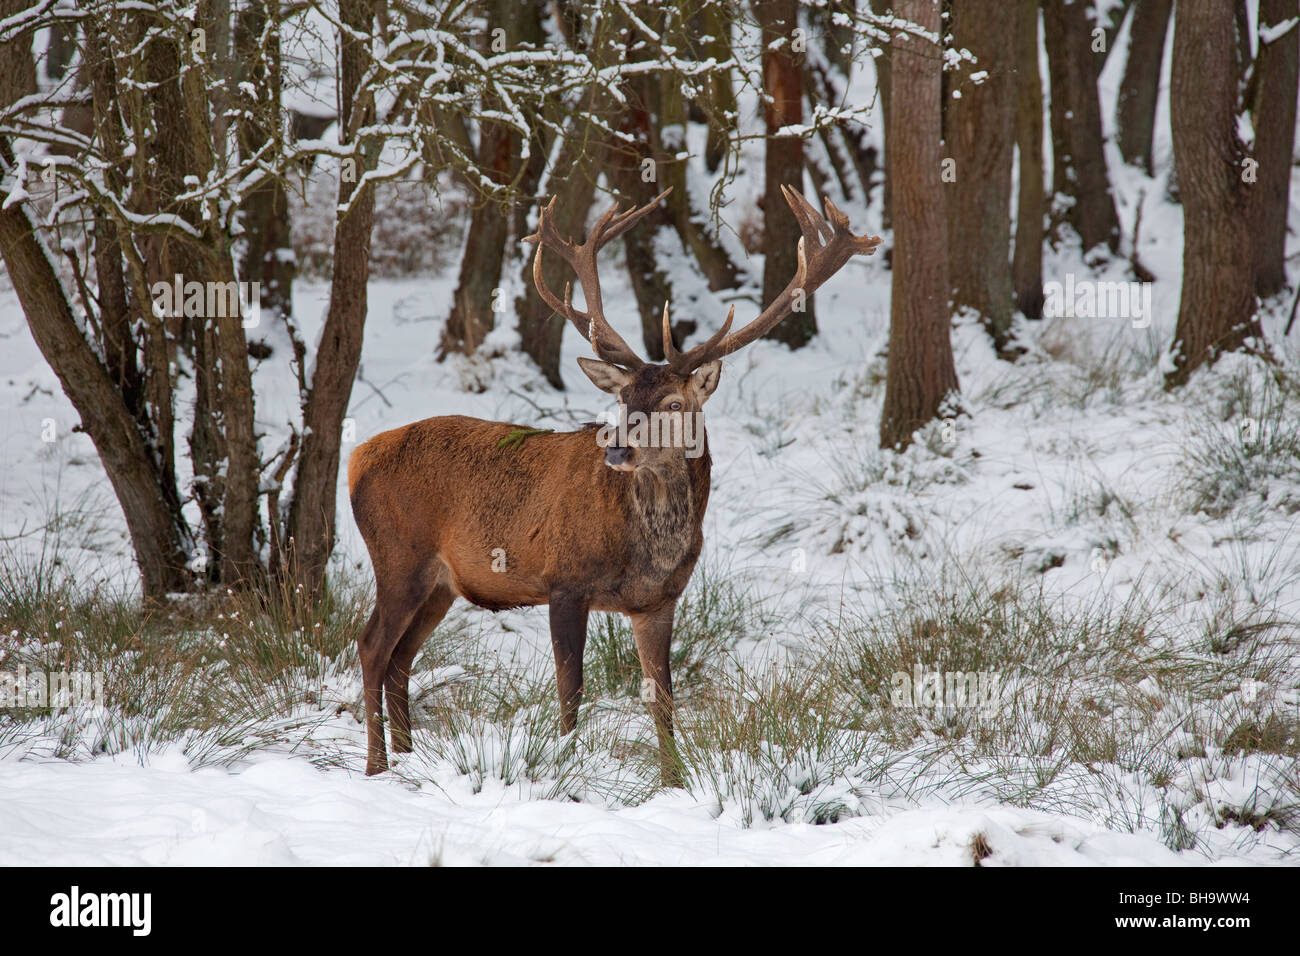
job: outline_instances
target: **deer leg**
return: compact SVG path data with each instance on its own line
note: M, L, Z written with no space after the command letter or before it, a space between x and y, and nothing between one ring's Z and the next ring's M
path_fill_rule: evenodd
M675 753L673 737L673 705L670 666L670 650L675 610L675 601L652 611L629 616L632 622L635 641L643 673L642 700L646 702L654 720L658 740L662 782L665 786L678 787L682 785L681 768Z
M450 587L443 585L437 587L415 614L392 653L385 676L384 689L390 725L391 748L394 753L409 753L411 749L411 726L409 712L409 679L411 666L419 650L445 615L456 597Z
M427 596L427 591L411 584L403 592L377 587L376 607L359 641L359 655L362 669L367 736L367 775L378 774L388 769L383 727L382 695L384 682L393 652L409 623Z
M549 603L550 630L556 664L558 692L561 711L561 734L571 734L576 728L577 714L583 691L583 654L587 637L588 604L585 597L568 594L552 594Z

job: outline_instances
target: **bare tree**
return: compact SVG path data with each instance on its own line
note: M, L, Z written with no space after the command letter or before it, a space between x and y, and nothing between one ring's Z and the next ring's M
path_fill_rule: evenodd
M1116 108L1117 145L1126 162L1143 168L1150 176L1153 172L1152 146L1159 86L1164 58L1164 50L1173 0L1137 0L1130 29L1129 48Z
M583 114L572 116L567 133L556 144L558 152L550 168L566 170L563 175L542 182L541 193L556 202L555 223L562 236L583 235L588 214L594 199L598 175L596 166L601 157L600 141L589 140L590 123ZM536 362L549 383L558 388L564 388L560 367L560 348L566 322L564 316L557 313L538 295L533 284L533 260L528 260L522 267L522 296L515 302L523 350ZM541 262L547 288L562 289L565 283L564 263L552 257Z
M934 202L943 187L941 180L940 99L942 58L934 43L910 34L901 34L895 39L891 60L893 87L889 131L892 155L895 245L892 274L891 313L886 391L882 412L880 443L885 448L907 447L915 430L936 417L958 385L950 339L949 282L947 264L947 230L943 203ZM898 16L938 35L941 24L939 0L901 0L894 9Z
M764 215L763 242L764 259L763 302L770 302L781 292L796 268L796 254L787 237L796 233L798 225L783 199L781 189L784 184L802 185L804 177L804 147L801 133L789 129L801 127L803 120L803 86L799 53L793 49L798 21L799 0L755 0L754 8L762 31L762 66L764 95L765 149L763 206ZM789 319L772 329L768 335L794 349L807 344L816 333L816 319L810 295Z
M1079 237L1085 252L1103 244L1112 252L1118 251L1120 238L1119 222L1105 162L1101 118L1092 41L1091 4L1061 0L1043 0L1045 44L1048 56L1051 93L1050 116L1053 150L1053 186L1058 221L1070 224Z
M1019 0L1015 50L1016 70L1016 138L1019 166L1015 243L1012 272L1016 304L1022 314L1031 319L1041 319L1043 306L1042 249L1044 236L1045 196L1043 158L1043 103L1041 78L1039 68L1039 0Z
M1166 376L1167 387L1183 384L1193 370L1261 335L1256 316L1247 187L1243 180L1243 161L1248 157L1237 133L1237 89L1223 78L1237 75L1233 8L1226 4L1179 2L1175 8L1171 102L1173 144L1184 214L1184 266L1180 306L1173 346L1174 369Z
M738 108L731 70L716 70L709 75L707 99L711 108L707 118L709 130L706 148L706 166L710 172L716 171L732 148L730 141L735 132L738 118ZM702 52L718 63L727 63L732 55L731 30L737 17L735 8L737 0L704 0L701 16L702 27L706 38Z
M892 86L890 69L892 49L892 44L884 44L881 49L879 56L874 57L878 94L885 119L882 140L881 166L884 173L884 181L882 189L882 225L888 229L892 224L892 180L889 135L889 118L891 114L891 98ZM890 0L870 0L871 10L876 16L885 17L890 9Z
M460 273L439 350L440 357L452 352L472 354L495 325L495 310L505 306L498 292L502 268L506 259L510 223L503 200L513 192L514 181L522 175L520 132L506 123L489 119L480 124L475 168L485 179L470 178L467 185L477 194L462 252ZM519 49L523 42L536 49L543 41L540 7L508 0L491 0L486 6L488 28L482 39L485 53L495 44L501 51ZM496 103L497 110L506 105Z
M993 0L952 0L951 19L953 46L971 51L976 58L975 69L984 79L957 83L948 105L946 143L954 174L944 185L948 220L948 260L954 306L971 308L979 315L999 352L1006 354L1010 337L1012 294L1010 262L1010 201L1015 129L1014 122L1016 96L1014 39L1017 34L1017 4Z
M302 438L288 520L290 559L294 578L313 594L321 585L334 542L336 494L342 426L361 353L368 298L369 256L374 210L373 180L340 176L338 187L338 215L329 303L308 395L304 406ZM363 83L368 66L367 38L374 9L366 0L340 0L339 12L343 30L340 37L340 147L353 150L357 144L359 130L375 122L373 94ZM359 153L355 154L367 164L374 161Z
M1297 112L1297 89L1300 78L1300 26L1285 27L1286 23L1300 17L1300 3L1295 0L1261 0L1259 17L1261 37L1252 79L1253 95L1249 104L1255 133L1254 157L1258 164L1256 182L1250 186L1250 231L1253 242L1256 293L1262 297L1275 295L1286 287L1285 250Z

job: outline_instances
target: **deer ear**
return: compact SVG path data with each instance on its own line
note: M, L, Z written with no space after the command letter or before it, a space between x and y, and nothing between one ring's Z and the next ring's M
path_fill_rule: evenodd
M615 365L594 359L579 357L577 360L584 372L597 388L611 394L616 394L632 379L629 374Z
M692 374L691 381L694 387L701 405L708 399L715 390L719 382L722 365L721 360L714 360L703 365Z

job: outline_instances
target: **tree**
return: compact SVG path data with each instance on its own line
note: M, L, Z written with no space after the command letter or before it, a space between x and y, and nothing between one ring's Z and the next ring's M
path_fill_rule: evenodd
M895 244L892 271L891 313L885 398L882 411L880 442L883 448L907 447L915 430L938 416L958 384L951 346L946 222L943 204L933 201L942 189L940 127L941 51L930 41L909 33L896 37L891 58L893 88L889 126L892 157ZM937 36L941 25L939 0L900 0L895 9L898 16Z
M585 234L586 220L595 196L599 147L588 139L589 120L581 113L571 117L553 168L566 170L565 175L554 182L548 180L544 193L556 202L556 226L562 236L580 236ZM522 348L538 365L548 382L557 388L564 388L560 367L560 349L566 321L563 316L552 311L536 291L533 282L533 261L530 257L523 265L521 273L521 296L515 301ZM557 256L541 257L546 287L558 290L573 282L568 266Z
M1130 7L1141 0L1110 0L1109 4L1102 3L1099 8L1092 11L1094 23L1091 33L1092 60L1095 77L1099 77L1107 61ZM1094 5L1089 1L1089 7Z
M483 172L483 181L471 177L467 185L476 196L464 245L458 281L439 350L440 357L452 352L472 354L494 327L495 311L504 305L499 293L501 272L506 258L510 221L503 201L512 190L513 181L522 174L520 133L508 124L490 119L480 123L475 170ZM526 4L521 7L515 0L494 0L487 4L487 30L483 37L484 52L515 50L525 43L532 49L540 46L544 37L539 6ZM496 103L496 109L505 109L509 104Z
M948 104L946 144L955 175L944 185L948 220L948 261L954 307L974 309L989 332L997 350L1005 355L1010 337L1012 293L1010 262L1010 198L1015 129L1014 122L1016 95L1014 39L1017 35L1017 4L994 0L952 0L951 19L953 46L975 54L975 70L985 78L956 84Z
M874 57L878 94L884 119L881 165L884 173L884 183L882 189L882 226L889 229L892 225L892 177L889 133L891 110L891 96L892 86L890 69L892 49L892 44L884 44L879 56ZM889 14L891 0L870 0L871 11L875 16L883 18Z
M657 168L656 193L672 187L664 202L664 207L683 247L695 260L712 291L736 287L742 270L733 263L708 225L706 212L694 206L688 183L688 157L686 137L688 113L683 87L685 78L677 70L663 69L656 72L651 98L650 140ZM664 5L661 19L655 17L657 32L673 50L685 48L692 41L680 10ZM651 58L666 59L661 51L655 51ZM706 84L713 73L706 73L702 79ZM693 89L700 81L690 79Z
M644 206L662 191L659 181L660 160L665 158L656 127L663 114L657 116L658 84L640 78L629 84L629 101L622 113L621 135L610 138L606 178L620 202L629 206ZM640 227L627 233L622 239L627 267L640 321L642 345L651 361L663 361L662 318L663 306L674 298L668 270L661 266L657 250L662 231L673 232L673 216L667 206L662 203L647 214ZM678 191L685 190L684 179L675 175L664 179ZM669 165L684 173L683 164L673 161ZM676 242L672 235L661 237Z
M796 250L788 237L798 234L798 224L783 198L780 187L789 184L802 193L804 174L804 152L801 132L791 130L803 124L803 82L801 76L800 51L793 50L798 26L799 0L755 0L755 10L761 29L765 135L763 251L764 255L763 302L771 302L780 294L796 270ZM807 344L817 332L812 300L809 296L798 311L770 331L767 335L795 349Z
M803 73L806 94L814 115L830 109L841 111L850 105L848 93L854 61L853 50L860 42L853 19L854 5L850 0L835 0L822 10L810 9L808 15L819 15L819 24L812 29L807 49L808 56ZM878 163L877 149L868 142L866 124L858 120L838 119L832 123L816 123L818 132L843 196L860 198L864 205L869 197Z
M1117 144L1125 161L1145 170L1148 175L1153 175L1152 146L1158 93L1168 26L1173 0L1138 0L1131 23L1128 53L1116 107Z
M1092 41L1091 4L1066 0L1043 0L1044 31L1049 67L1051 101L1049 114L1053 148L1053 188L1058 222L1068 223L1078 235L1085 253L1103 244L1112 252L1118 251L1120 239L1119 221L1105 163L1101 118Z
M1243 180L1244 147L1237 134L1237 92L1235 83L1224 80L1237 74L1233 8L1229 4L1180 2L1175 9L1171 98L1173 144L1184 214L1184 255L1181 299L1173 346L1174 369L1166 376L1167 387L1184 384L1191 372L1226 351L1239 349L1261 333L1256 319L1247 186Z
M1250 106L1255 136L1254 157L1258 164L1256 182L1250 186L1250 231L1253 242L1255 290L1260 297L1273 296L1286 286L1285 249L1297 112L1297 89L1300 76L1300 27L1285 24L1300 17L1300 2L1296 0L1260 0L1260 43L1252 80L1253 91Z
M270 144L273 151L283 153L284 110L281 105L283 76L279 29L267 30L267 24L280 22L279 0L271 0L264 4L250 4L241 8L236 21L235 41L239 111L237 125L241 161L248 162ZM292 283L295 272L292 249L288 192L282 177L269 177L251 191L244 201L243 228L245 247L239 266L239 274L261 281L261 308L271 321L287 323L295 348L301 340L292 321ZM303 354L295 356L301 362Z
M360 358L367 310L371 234L374 212L374 183L370 178L339 176L338 213L329 303L308 393L304 401L302 437L287 525L290 566L293 578L313 594L320 588L334 543L336 490L341 449L342 426ZM364 83L369 64L368 39L374 7L365 0L339 0L341 24L339 78L340 101L339 118L341 148L352 150L358 145L359 130L375 123L374 93ZM361 166L371 170L378 159L362 150L354 153ZM277 515L271 515L275 535Z
M731 149L730 141L736 129L738 110L731 70L716 70L709 74L707 101L710 107L707 117L709 128L706 150L706 167L711 172L715 172ZM735 0L705 0L700 15L704 34L703 53L718 63L727 63L732 57L731 29L736 17Z
M1039 0L1019 0L1015 53L1016 67L1016 143L1019 159L1019 171L1015 242L1012 271L1014 291L1017 307L1029 319L1041 319L1043 306L1042 249L1044 234L1045 196L1042 148L1043 144L1043 106L1038 37Z

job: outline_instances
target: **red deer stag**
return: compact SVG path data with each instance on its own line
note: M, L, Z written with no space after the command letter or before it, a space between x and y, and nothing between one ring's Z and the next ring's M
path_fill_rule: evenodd
M672 691L669 656L675 609L700 553L712 465L701 428L699 447L644 441L636 428L611 444L597 425L566 433L533 434L520 442L518 425L445 415L382 433L355 449L347 466L352 510L371 557L376 580L376 606L359 640L368 743L367 774L387 770L382 703L387 695L393 752L410 752L408 676L415 655L458 596L489 610L548 604L563 733L574 731L583 688L583 655L590 611L620 612L630 618L658 737L665 782L677 781L672 754ZM730 332L734 309L717 333L684 353L673 346L666 306L662 327L667 364L646 364L606 322L597 270L597 252L644 217L666 196L620 214L616 206L601 216L582 245L562 239L555 231L552 202L541 211L537 232L525 240L538 245L532 271L539 295L589 340L598 359L577 359L595 386L618 397L624 419L656 412L672 424L669 435L689 434L686 416L699 423L701 408L719 382L721 359L761 337L856 254L872 254L881 238L853 235L845 215L827 199L827 220L797 192L785 186L784 194L801 228L797 273L782 293L752 323ZM545 286L541 264L543 248L566 259L582 287L586 312L573 306L570 282L563 301Z

